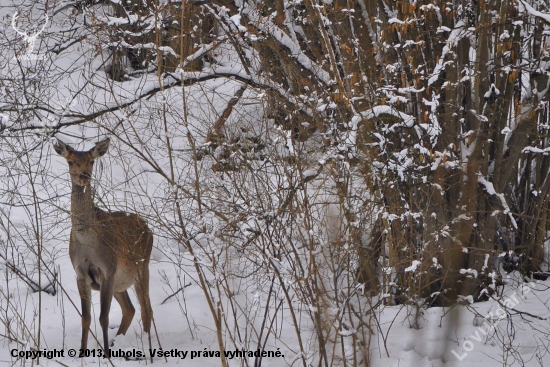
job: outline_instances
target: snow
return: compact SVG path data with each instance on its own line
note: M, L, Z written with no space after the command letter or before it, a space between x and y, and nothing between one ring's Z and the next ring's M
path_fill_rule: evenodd
M421 265L421 261L415 260L412 263L412 265L404 269L406 270L403 271L408 272L415 272L417 268Z
M299 44L293 40L274 23L264 17L261 17L257 9L249 5L248 2L244 2L242 10L242 13L248 16L252 24L265 32L269 32L277 41L290 50L292 57L297 59L298 62L305 68L309 70L316 75L317 78L327 85L335 84L329 74L307 56L302 50Z
M478 272L474 269L460 269L460 274L468 274L470 278L473 277L473 278L477 278L478 276Z
M444 47L443 48L442 53L428 81L428 87L434 83L439 79L439 75L445 66L445 59L448 53L451 52L452 48L455 47L462 38L469 37L475 30L471 28L466 28L466 26L462 20L459 20L455 25L448 38ZM470 56L470 60L475 61L475 57ZM421 8L425 6L424 4Z
M247 30L247 28L241 25L241 15L237 14L235 15L234 15L229 18L237 27L241 32L246 32Z
M500 95L500 92L498 88L492 83L489 90L484 95L484 97L486 100L491 98L493 95L496 96Z
M433 4L429 4L427 5L422 5L420 6L420 10L426 11L427 10L434 10L439 11L440 9L440 8Z
M131 24L128 18L120 18L107 16L107 21L106 23L108 26L117 25L119 26L125 24Z
M511 37L508 31L506 30L504 30L502 34L499 37L499 39L501 42Z
M486 191L488 195L495 196L499 199L504 210L504 214L509 216L511 222L514 228L519 228L516 221L512 214L504 196L502 193L496 193L493 183L486 180L480 172L478 175L478 182L484 186Z
M419 89L412 87L408 87L410 88L399 88L397 89L399 93L419 93L424 92L425 88L423 87Z
M382 324L382 331L394 331L400 338L381 341L373 347L389 351L389 357L384 353L377 354L372 362L379 366L434 366L438 367L472 365L509 365L505 362L511 354L502 348L501 340L514 345L520 348L524 358L528 358L540 346L528 329L517 330L519 334L513 339L501 339L510 319L517 321L520 317L510 309L532 310L536 315L549 315L543 302L537 300L531 289L540 288L541 284L518 286L517 290L506 291L502 305L495 300L474 304L471 296L462 298L472 312L466 311L466 306L457 306L449 310L446 317L439 319L444 311L437 308L428 309L423 312L423 320L419 329L409 327L410 321L407 312L399 313L399 308L387 308L383 311L395 315L393 321L389 314L387 321ZM414 342L421 339L421 343Z
M523 148L522 153L529 153L542 154L547 155L549 152L550 154L550 148L546 148L542 149L535 147L528 146L528 147Z
M303 172L303 176L305 180L306 179L311 177L315 177L316 176L318 172L317 171L312 169L308 169Z
M9 127L10 122L9 117L8 115L1 113L0 114L0 130L4 128Z
M440 96L438 94L432 93L432 99L433 100L429 101L423 98L423 102L425 105L430 107L429 119L431 122L431 124L419 124L423 129L427 131L427 132L430 137L430 141L433 147L435 148L438 138L441 134L442 130L437 117L437 108L439 105L439 101Z
M396 18L391 18L388 20L388 24L404 24L406 23Z
M395 124L393 128L399 126L412 127L414 124L414 118L411 116L395 109L390 106L384 105L379 105L381 106L376 106L368 110L362 114L364 118L369 119L375 118L385 114L401 118L403 122L400 124Z
M538 11L535 9L528 3L524 0L519 0L520 3L524 6L528 13L534 16L542 19L548 23L550 23L550 13L546 13Z

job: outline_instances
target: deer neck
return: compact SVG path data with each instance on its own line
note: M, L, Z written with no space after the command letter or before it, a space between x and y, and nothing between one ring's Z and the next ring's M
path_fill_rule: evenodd
M92 190L90 185L84 186L74 184L72 185L71 206L71 210L72 230L78 232L89 230L93 227L95 216L95 208L93 204Z

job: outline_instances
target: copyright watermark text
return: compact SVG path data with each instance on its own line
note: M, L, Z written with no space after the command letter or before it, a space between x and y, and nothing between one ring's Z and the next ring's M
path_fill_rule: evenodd
M222 352L215 350L210 350L205 348L202 350L186 350L172 349L168 350L158 349L150 349L147 354L145 351L134 349L130 350L112 349L109 350L109 358L142 359L149 357L157 357L187 359L210 358L221 358L223 356L228 359L257 357L278 358L285 357L279 349L273 350L264 350L260 349L254 350L226 350ZM99 349L68 349L66 354L64 349L40 350L24 350L12 349L10 353L12 357L26 359L48 358L47 359L70 357L76 357L81 358L85 357L108 358L100 347Z

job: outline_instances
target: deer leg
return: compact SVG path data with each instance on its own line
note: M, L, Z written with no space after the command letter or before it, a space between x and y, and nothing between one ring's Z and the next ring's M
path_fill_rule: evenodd
M147 265L138 272L138 278L135 287L138 300L140 304L141 311L141 315L143 326L145 332L150 333L151 324L152 316L152 310L149 295L149 271Z
M100 315L99 319L101 327L102 327L104 343L104 348L106 356L110 356L109 351L108 331L109 321L109 316L110 308L113 296L114 288L114 281L113 276L105 276L100 288Z
M122 318L121 323L117 332L117 335L121 334L125 335L130 325L135 313L135 309L133 306L127 291L119 292L114 294L115 298L119 304L122 310Z
M81 311L82 315L81 320L82 324L82 328L81 349L85 350L87 347L88 336L91 322L91 291L90 284L87 283L86 279L83 277L77 279L77 284L80 297L81 301Z
M144 263L142 268L138 273L138 278L135 285L136 292L140 305L142 322L144 331L148 334L149 348L152 349L151 332L151 323L153 314L149 296L149 274L148 263ZM152 356L151 361L152 363Z

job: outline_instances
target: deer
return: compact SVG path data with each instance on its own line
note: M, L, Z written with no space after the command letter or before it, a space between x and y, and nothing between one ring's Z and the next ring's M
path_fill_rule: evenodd
M140 306L143 330L148 334L149 345L151 349L151 325L153 313L149 296L149 263L153 242L153 235L146 222L138 214L122 212L107 212L94 205L91 184L94 160L106 154L111 140L108 138L95 144L93 148L87 151L77 151L59 139L53 142L53 149L68 162L70 178L72 183L71 204L71 228L69 246L69 256L76 274L77 285L81 303L81 314L82 328L81 349L87 349L88 336L91 322L91 290L98 290L100 294L100 315L99 320L103 334L103 344L105 355L110 357L108 336L109 314L113 296L122 308L122 319L116 335L125 335L135 314L135 310L128 293L128 288L134 286Z

